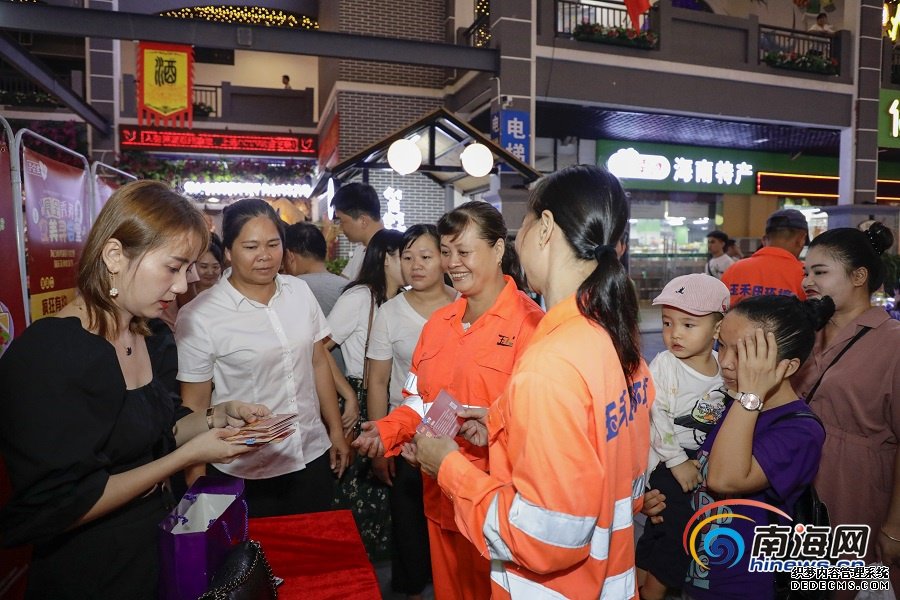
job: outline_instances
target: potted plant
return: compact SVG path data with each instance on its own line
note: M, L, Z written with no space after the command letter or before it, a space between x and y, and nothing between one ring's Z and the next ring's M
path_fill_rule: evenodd
M193 102L193 114L194 118L205 118L209 116L214 111L213 107L203 102Z

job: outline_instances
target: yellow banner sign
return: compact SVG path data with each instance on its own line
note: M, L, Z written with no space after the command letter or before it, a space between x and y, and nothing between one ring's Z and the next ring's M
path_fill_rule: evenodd
M168 125L183 124L186 119L190 123L192 110L192 88L193 52L191 47L141 42L139 49L139 71L140 77L139 122L146 118L149 122Z
M54 290L49 292L34 294L30 295L30 301L31 317L33 321L57 313L76 297L76 288Z

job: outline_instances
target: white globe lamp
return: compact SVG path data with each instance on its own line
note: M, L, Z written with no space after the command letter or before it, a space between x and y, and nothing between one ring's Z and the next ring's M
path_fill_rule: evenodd
M387 158L389 164L394 171L401 175L411 174L417 170L421 164L422 160L421 152L416 144L408 139L402 138L393 142L388 149Z
M468 175L475 177L483 177L489 173L493 167L493 156L491 152L485 145L478 143L473 143L466 147L461 154L460 158L463 168Z

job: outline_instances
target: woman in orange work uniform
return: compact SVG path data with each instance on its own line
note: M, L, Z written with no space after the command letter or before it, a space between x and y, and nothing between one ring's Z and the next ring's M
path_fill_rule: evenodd
M488 412L469 410L461 433L472 442L490 445L490 475L472 468L452 439L416 437L417 458L426 474L436 475L440 488L451 498L460 531L492 562L491 575L494 598L580 598L625 600L636 596L632 514L640 505L649 448L649 411L654 395L649 373L638 348L637 299L620 260L628 218L627 199L617 179L600 167L574 166L545 177L536 186L516 241L530 286L542 293L549 309L514 370L506 390Z
M466 406L489 407L504 389L515 362L527 344L543 313L537 305L517 288L512 278L503 275L501 265L505 250L506 228L500 212L485 202L469 202L444 215L438 223L443 264L461 298L434 312L424 327L413 356L410 374L403 390L408 402L380 420L363 424L363 432L353 445L370 456L396 456L405 444L411 441L423 416L411 406L427 406L443 389ZM443 495L432 478L423 478L424 502L429 534L435 596L438 600L475 599L490 598L490 563L458 532L450 500ZM487 448L474 446L460 438L461 452L477 471L487 471Z

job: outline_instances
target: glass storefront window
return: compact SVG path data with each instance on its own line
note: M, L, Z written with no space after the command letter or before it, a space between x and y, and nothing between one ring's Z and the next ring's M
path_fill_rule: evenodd
M632 194L629 239L629 272L637 287L639 298L643 304L648 304L662 289L667 282L676 276L704 271L707 260L706 235L715 228L718 195L640 192Z

